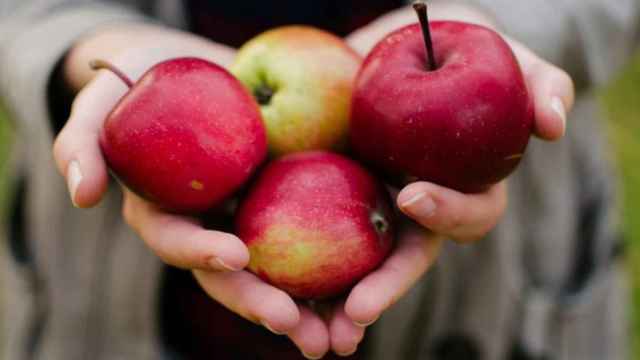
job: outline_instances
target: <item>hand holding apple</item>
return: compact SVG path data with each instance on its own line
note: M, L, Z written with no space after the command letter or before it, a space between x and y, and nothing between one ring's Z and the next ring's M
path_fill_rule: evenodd
M415 8L420 10L422 24L414 24L396 30L376 45L366 59L358 76L353 97L350 136L353 149L359 157L397 178L402 183L418 180L425 180L466 192L483 191L512 172L524 154L533 126L533 110L524 78L509 46L498 34L488 28L461 22L439 21L428 24L425 4L417 3Z
M206 41L191 34L152 25L120 25L116 27L106 27L77 43L66 58L64 70L71 84L79 92L74 101L70 117L55 141L53 152L59 171L66 179L71 199L75 206L85 208L95 206L100 200L107 189L108 175L106 164L99 146L99 134L106 118L128 88L119 78L107 71L89 71L89 60L97 58L105 59L116 66L132 79L137 79L153 65L168 59L183 56L193 56L221 63L230 63L234 56L232 49ZM193 218L167 213L156 206L125 189L124 196L123 216L140 235L152 251L168 264L183 268L197 268L212 271L229 271L244 268L249 260L248 250L242 241L232 234L206 230ZM162 41L162 49L155 46Z
M132 79L136 79L151 66L167 59L185 56L195 56L224 64L230 63L234 56L234 50L201 39L190 34L151 25L108 27L79 42L71 51L66 61L67 76L80 92L74 101L72 114L55 142L54 155L60 173L66 178L71 199L76 206L85 208L95 206L106 192L108 178L107 168L99 146L98 135L107 116L128 88L122 81L108 71L86 72L89 60L99 58L110 61ZM198 280L211 297L241 316L278 333L286 333L302 351L312 355L323 354L329 349L329 333L323 320L307 307L297 305L286 293L269 285L246 271L237 271L248 265L249 253L243 242L232 234L205 229L197 219L169 213L124 188L123 219L138 233L147 246L167 264L186 269L192 269ZM155 47L160 41L163 45L162 50Z
M430 231L425 232L411 223L401 224L398 242L391 255L379 269L365 278L353 288L345 303L338 303L328 324L331 340L331 347L336 353L347 354L356 349L363 336L364 327L374 323L388 307L404 295L429 268L437 256L440 245L444 238L465 241L477 240L486 234L500 219L507 203L506 184L502 181L480 194L465 194L427 182L417 182L406 186L397 196L397 205L405 214ZM535 107L534 134L542 139L551 140L559 139L564 133L566 114L571 108L574 94L571 80L565 72L543 60L521 44L511 39L507 39L521 67ZM365 54L378 41L393 30L415 22L415 15L412 9L406 8L392 13L353 33L347 40L354 48ZM439 2L430 7L431 18L441 20L447 19L468 21L494 27L490 16L474 7L460 4Z
M505 183L496 184L484 193L467 195L429 183L419 182L406 187L397 198L401 210L433 232L429 233L413 225L403 225L397 247L379 269L368 275L355 286L345 302L337 302L327 319L322 319L307 307L298 305L284 292L265 283L255 276L245 271L218 273L210 270L226 270L242 268L249 261L246 247L235 236L203 229L194 219L168 214L130 192L125 193L125 217L147 243L163 260L180 267L200 269L194 271L197 279L208 294L237 313L278 333L286 333L309 358L317 358L332 348L336 353L347 354L355 350L364 333L364 326L371 324L418 280L436 258L443 237L470 240L482 236L498 221L506 203ZM81 207L95 204L104 190L106 182L106 173L103 160L99 155L96 132L107 113L124 90L122 84L103 73L90 83L76 102L73 115L57 142L56 157L61 170L68 178L73 200ZM533 95L537 116L534 128L537 134L545 138L556 138L562 134L564 113L571 105L572 91L562 77L563 73L541 60L516 42L509 42L522 66L527 84ZM385 33L397 27L386 24L382 19L357 33L359 38L366 38L368 33L374 34L386 26ZM405 11L409 15L407 23L416 21L411 12ZM179 55L193 55L188 51L179 51Z

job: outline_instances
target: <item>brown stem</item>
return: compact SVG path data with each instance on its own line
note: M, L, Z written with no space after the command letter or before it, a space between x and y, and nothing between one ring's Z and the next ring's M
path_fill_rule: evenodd
M437 66L435 58L435 54L433 49L432 38L430 33L430 29L428 17L427 5L422 1L417 1L413 3L413 7L418 17L422 29L425 46L427 53L428 61L427 65L428 69L432 71L437 69Z
M114 74L122 80L130 89L134 84L132 80L119 69L112 64L104 60L98 59L94 60L90 61L89 65L93 70L97 70L104 69L108 70Z

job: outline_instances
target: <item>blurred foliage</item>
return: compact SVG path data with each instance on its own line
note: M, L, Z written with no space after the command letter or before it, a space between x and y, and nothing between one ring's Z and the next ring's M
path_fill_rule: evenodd
M623 187L621 197L623 209L622 214L622 219L624 227L624 235L627 242L627 262L632 288L633 307L632 312L632 324L633 328L631 342L633 359L640 359L640 195L640 52L626 69L602 92L602 98L608 118L608 135L618 162L618 169Z
M8 194L9 180L6 175L7 171L7 161L13 137L12 136L12 128L10 123L5 114L6 114L0 103L0 215L3 215L5 200Z

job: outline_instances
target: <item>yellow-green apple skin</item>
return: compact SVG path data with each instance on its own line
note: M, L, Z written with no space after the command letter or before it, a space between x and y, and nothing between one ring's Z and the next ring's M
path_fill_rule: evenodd
M311 150L341 150L347 142L351 97L354 81L362 61L361 57L340 38L322 30L304 26L286 26L267 31L250 40L239 50L231 71L254 95L260 104L262 116L266 126L270 154L276 157L290 153Z

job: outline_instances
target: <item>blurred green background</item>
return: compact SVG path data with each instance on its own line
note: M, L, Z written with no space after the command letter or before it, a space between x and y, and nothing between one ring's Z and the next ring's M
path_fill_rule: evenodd
M9 151L12 140L12 134L13 130L8 121L1 103L0 104L0 221L5 218L1 215L4 215L6 201L6 197L9 191L7 171L7 163ZM1 225L0 229L2 229Z
M633 316L632 323L633 328L631 343L633 349L631 359L640 359L640 52L631 63L609 86L602 90L601 95L608 117L608 134L614 150L622 185L621 197L624 208L622 214L624 229L624 233L627 243L627 254L626 259L632 285L633 306L632 311Z
M640 214L640 167L640 53L635 59L610 85L601 90L601 98L608 116L608 131L615 155L623 187L621 195L623 202L623 217L625 236L627 243L627 255L626 259L632 285L633 307L632 335L631 344L633 350L631 355L631 359L640 359ZM0 219L5 209L6 199L9 192L9 184L7 176L7 156L12 139L13 130L0 105ZM580 124L569 124L576 126Z

